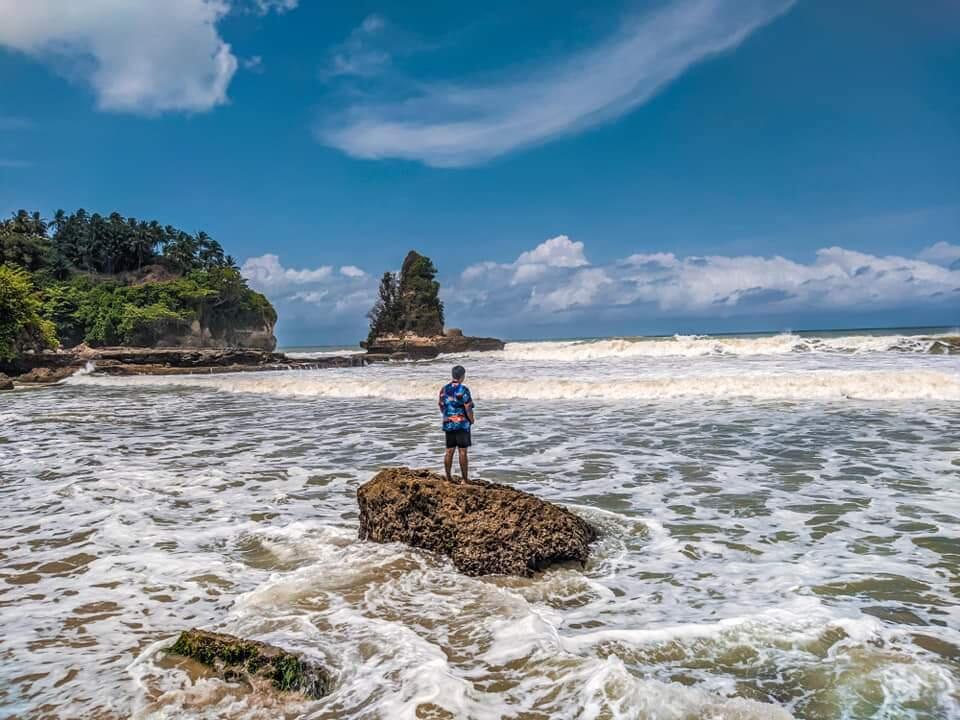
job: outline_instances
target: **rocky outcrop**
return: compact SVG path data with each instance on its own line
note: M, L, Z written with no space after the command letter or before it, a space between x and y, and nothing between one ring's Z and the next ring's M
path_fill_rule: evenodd
M20 374L15 378L17 383L28 384L49 384L59 382L72 375L79 368L69 367L37 367L26 373Z
M0 372L0 391L12 390L14 387L12 380L6 375Z
M382 359L411 359L415 360L436 358L440 354L501 350L504 348L504 342L498 339L466 336L457 330L455 335L448 331L444 335L432 336L404 335L392 335L376 337L371 341L361 344L367 351L370 360L374 361Z
M217 373L361 366L367 363L364 355L329 356L318 359L293 359L279 353L237 348L216 349L210 348L162 348L118 347L96 348L80 345L69 351L52 351L25 354L1 369L12 373L17 383L52 383L60 381L81 369L88 368L99 374L118 375L148 375L211 374Z
M168 653L190 658L212 669L222 678L230 682L246 682L256 690L267 685L278 691L296 692L312 699L318 699L329 693L332 687L330 675L319 663L266 643L239 638L231 635L194 629L182 632Z
M357 490L360 513L360 538L376 542L401 542L448 556L462 573L473 576L500 574L527 576L552 564L573 561L584 563L589 556L589 546L598 536L589 523L565 509L508 486L485 482L453 483L430 471L391 467L382 471Z
M404 260L399 276L389 272L385 273L381 281L377 300L369 313L370 329L367 340L359 344L368 351L370 361L386 360L431 359L441 354L504 349L504 343L498 339L465 336L459 328L444 329L444 309L439 297L440 286L436 279L437 269L429 258L411 249Z
M929 353L934 354L960 354L960 336L943 336L934 338L929 349Z

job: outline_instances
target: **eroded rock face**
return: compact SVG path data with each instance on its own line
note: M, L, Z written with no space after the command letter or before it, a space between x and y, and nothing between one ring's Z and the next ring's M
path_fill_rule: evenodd
M508 486L485 482L453 483L430 471L391 467L382 471L357 490L360 513L360 538L377 542L401 542L449 556L460 571L468 575L504 574L527 576L552 564L568 561L586 562L590 546L598 535L589 523L565 509Z
M269 644L220 633L192 629L181 633L175 644L169 649L168 653L190 658L214 670L222 678L231 682L246 682L255 688L269 682L275 690L297 692L309 698L320 698L329 693L332 687L332 681L326 670L316 662Z

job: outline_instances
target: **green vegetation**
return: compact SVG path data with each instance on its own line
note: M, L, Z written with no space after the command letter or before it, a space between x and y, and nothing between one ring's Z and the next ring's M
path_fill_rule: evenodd
M54 324L41 316L41 302L33 286L29 272L22 269L0 264L0 360L8 361L26 350L39 350L55 346L57 342Z
M54 347L59 342L68 347L83 342L93 345L150 345L189 331L194 322L217 337L234 326L274 324L277 315L267 299L249 288L232 258L224 253L222 246L203 232L192 235L171 226L124 217L115 212L106 217L81 210L69 215L59 210L49 224L38 214L20 210L0 226L0 360L8 360L25 350Z
M381 281L378 299L368 315L370 322L369 342L379 336L388 335L413 334L423 336L434 336L443 334L444 322L443 302L439 299L439 284L436 280L437 269L429 258L411 250L405 258L399 275L389 272L385 273Z
M225 634L194 629L182 632L176 641L167 651L171 654L190 658L215 670L228 681L244 681L256 676L270 680L277 690L303 693L308 698L321 698L332 690L332 681L325 669L320 665L274 646Z

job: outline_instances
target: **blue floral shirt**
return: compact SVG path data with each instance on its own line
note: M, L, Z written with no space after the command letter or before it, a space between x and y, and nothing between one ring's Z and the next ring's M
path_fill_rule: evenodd
M439 396L439 404L443 417L443 430L447 432L470 431L471 425L467 413L467 406L473 403L469 389L461 383L453 382L442 387Z

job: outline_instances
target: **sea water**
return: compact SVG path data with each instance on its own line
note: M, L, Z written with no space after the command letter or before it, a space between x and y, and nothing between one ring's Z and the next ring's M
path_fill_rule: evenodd
M341 369L200 376L110 378L85 373L55 387L0 394L0 716L30 718L546 718L693 720L823 719L944 720L960 717L960 355L931 354L935 337L888 333L671 338L512 343L501 352ZM404 547L359 542L355 489L385 465L438 466L443 446L435 395L457 361L478 404L471 471L563 504L594 523L602 534L586 567L557 567L529 579L461 576L446 559ZM274 643L322 661L335 677L335 691L320 701L304 702L221 682L165 652L181 628L208 628Z

